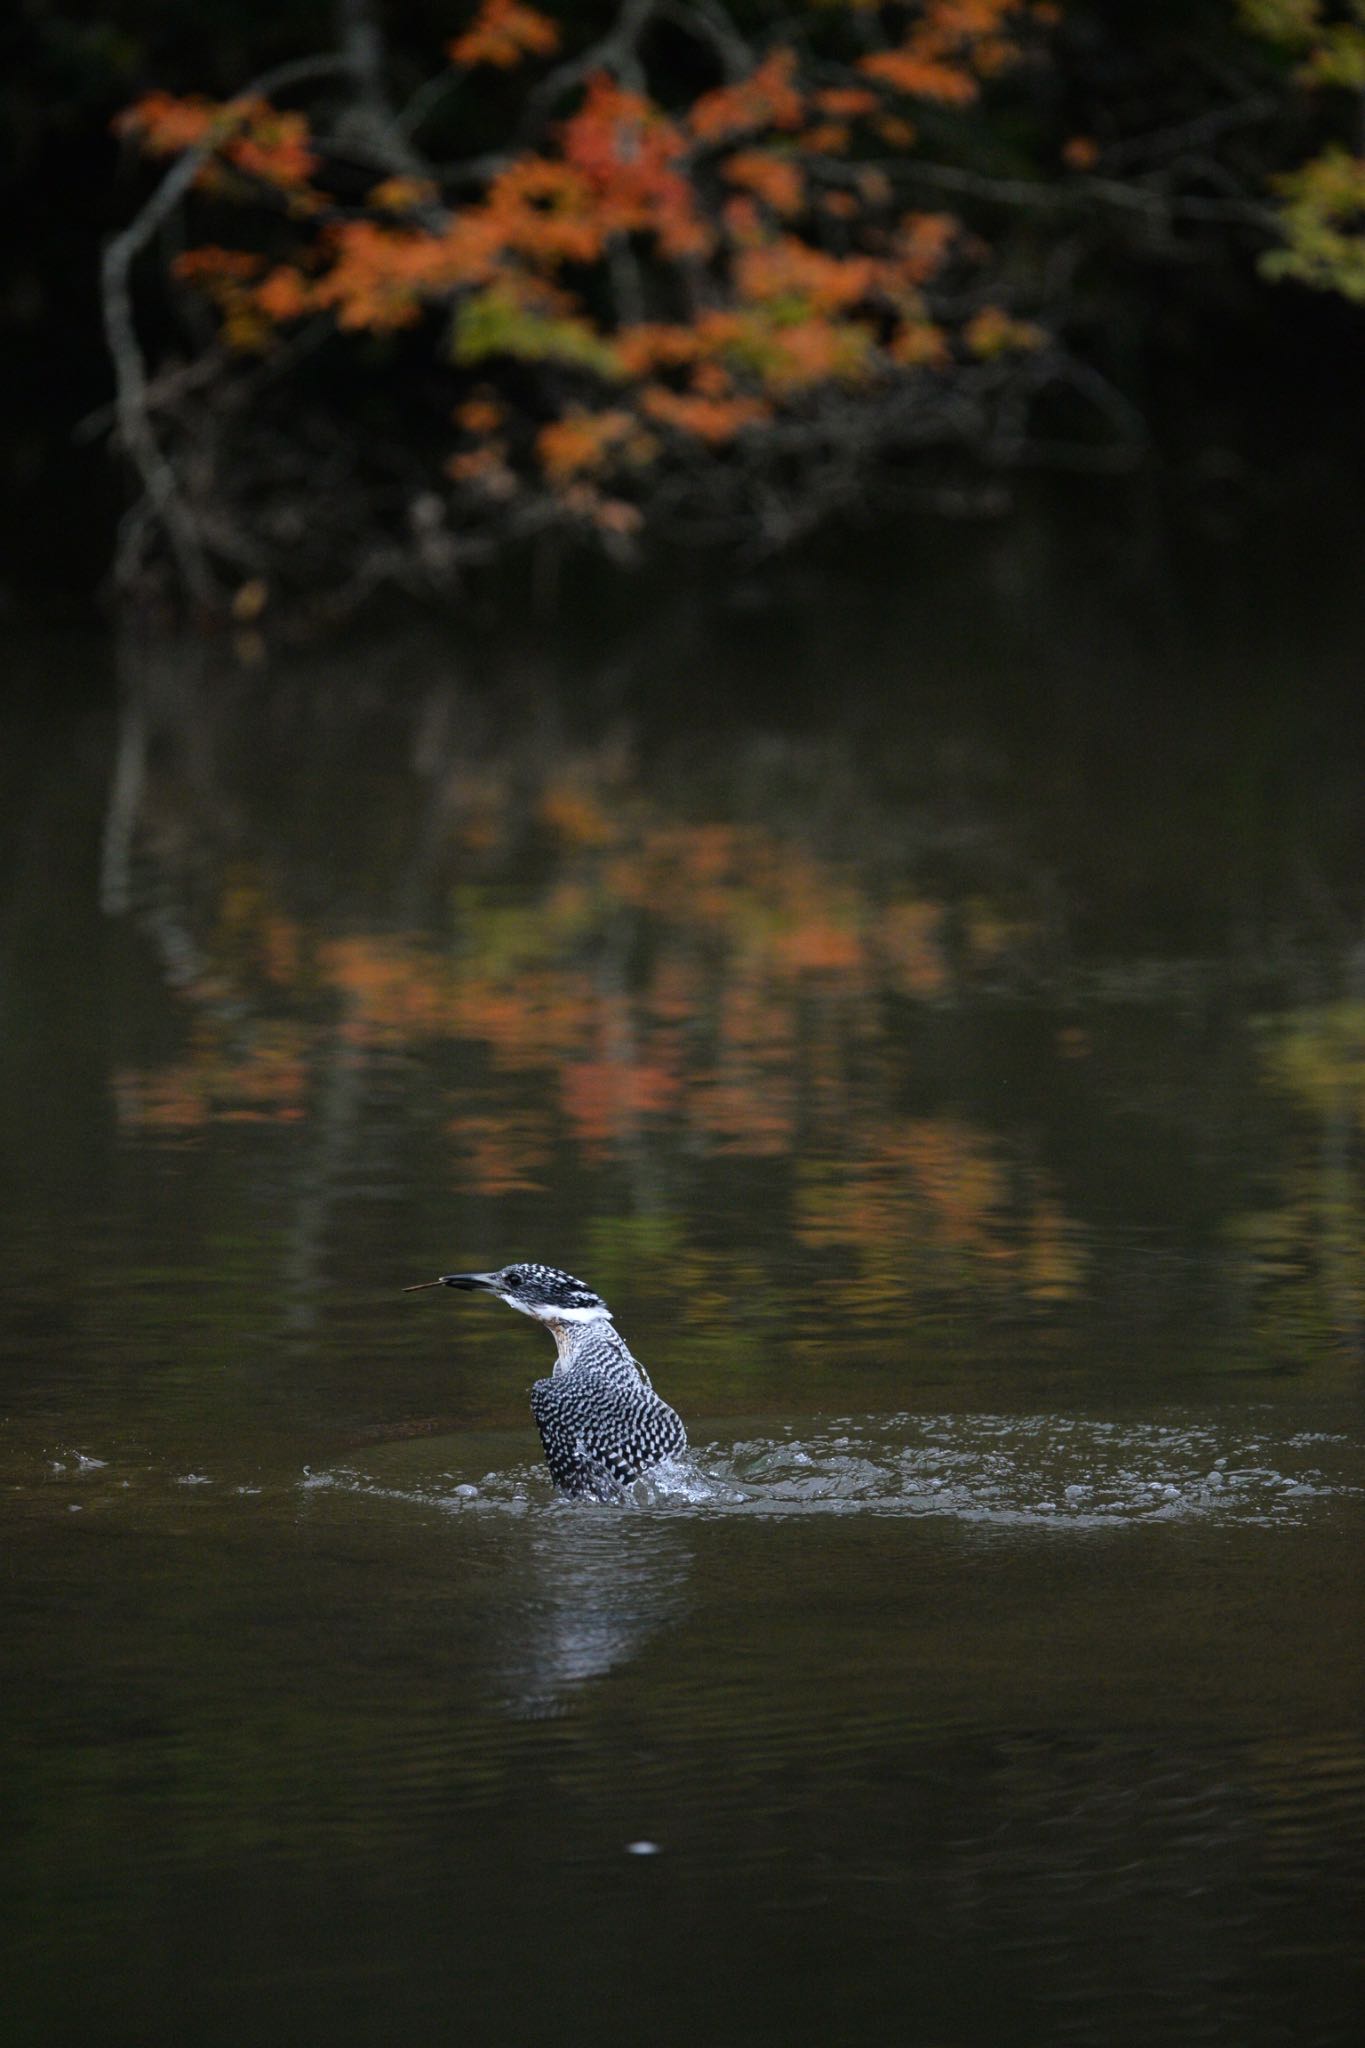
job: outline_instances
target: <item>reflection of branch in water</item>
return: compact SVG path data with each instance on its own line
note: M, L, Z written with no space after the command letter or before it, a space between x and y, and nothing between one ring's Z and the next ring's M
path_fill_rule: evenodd
M1365 1293L1360 1274L1360 1250L1354 1228L1356 1102L1344 1070L1331 1094L1324 1119L1320 1148L1322 1233L1327 1289L1340 1342L1356 1360L1365 1359ZM1347 1002L1355 1008L1365 1003L1365 939L1360 939L1347 955L1345 979Z
M499 1605L496 1669L508 1711L520 1718L535 1718L561 1712L576 1689L633 1659L654 1635L683 1617L693 1556L680 1525L615 1510L580 1510L523 1525L527 1542L508 1545L508 1569L516 1577L516 1592Z
M286 1235L283 1268L286 1327L295 1332L311 1330L316 1324L329 1225L364 1106L368 1060L364 1048L350 1041L344 1016L321 1077L314 1120L318 1144L300 1174L299 1193L292 1226Z
M118 721L118 736L102 840L99 886L100 907L107 916L126 916L132 903L132 859L137 824L146 783L147 725L141 693L124 682Z
M196 674L183 672L173 658L153 656L140 649L120 661L121 691L117 733L102 840L98 888L100 908L108 917L130 917L158 953L167 986L179 990L194 988L198 1005L222 1021L239 1023L246 1014L246 1004L214 982L203 949L194 935L180 877L147 835L139 846L148 789L148 758L156 729L157 697L173 700L167 724L180 730L179 702L187 682L194 690ZM139 880L134 865L140 851L151 871Z

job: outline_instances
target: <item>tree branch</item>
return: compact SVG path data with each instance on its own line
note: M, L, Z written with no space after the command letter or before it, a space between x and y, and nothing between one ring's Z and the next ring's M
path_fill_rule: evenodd
M216 588L193 519L180 494L174 470L162 450L150 420L146 366L138 339L132 301L131 272L133 263L186 196L222 138L220 130L180 155L127 228L106 242L102 259L103 322L115 376L115 410L120 441L134 466L170 544L187 591L201 604L212 603ZM230 106L338 74L350 67L342 56L292 60L257 76L232 100Z

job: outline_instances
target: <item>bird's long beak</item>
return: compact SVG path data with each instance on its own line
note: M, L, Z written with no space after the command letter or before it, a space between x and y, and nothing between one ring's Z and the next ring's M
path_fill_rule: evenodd
M406 1287L401 1291L418 1291L439 1286L447 1286L467 1290L498 1291L495 1275L487 1273L465 1273L441 1276L439 1279Z

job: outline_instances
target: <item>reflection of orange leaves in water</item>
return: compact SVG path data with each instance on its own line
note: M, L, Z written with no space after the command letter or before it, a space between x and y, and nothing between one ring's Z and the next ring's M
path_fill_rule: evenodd
M931 999L945 993L950 978L940 939L943 917L942 905L931 901L913 901L887 906L878 922L886 969L892 981L908 994Z
M962 918L967 947L974 964L982 966L996 963L1037 937L1038 927L1036 920L1007 916L996 907L978 898L969 900L963 907Z
M1003 1170L983 1134L949 1119L918 1119L905 1126L896 1148L932 1211L945 1240L958 1244L983 1246L990 1242L990 1222L1000 1211L1006 1193Z
M651 1119L673 1119L703 1148L755 1159L790 1154L799 1127L851 1158L802 1184L797 1225L806 1242L852 1246L880 1236L1012 1263L1017 1285L1029 1264L1040 1290L1065 1286L1067 1242L1040 1221L1031 1253L1004 1216L1005 1174L988 1144L965 1127L924 1121L887 1130L863 1094L849 1052L880 1041L879 989L933 1001L951 988L939 903L915 897L878 904L844 863L821 858L798 838L756 823L686 821L652 806L617 751L596 758L560 757L531 792L469 761L448 782L450 844L524 845L528 820L546 829L535 858L551 863L536 888L472 885L457 894L456 944L440 950L406 933L362 932L320 939L277 911L254 868L234 869L220 901L210 972L187 995L204 1012L251 985L333 995L331 1019L309 1016L289 1042L257 1036L248 1057L229 1050L226 1028L207 1017L189 1057L160 1073L123 1075L119 1111L127 1124L184 1131L217 1117L300 1115L312 1059L359 1056L367 1048L474 1042L496 1075L527 1074L550 1109L534 1128L498 1112L499 1095L450 1127L462 1176L485 1194L523 1189L544 1157L556 1103L577 1142L596 1149L629 1143ZM1009 932L977 901L967 920L970 956Z
M693 1016L699 1007L701 992L696 964L693 960L680 957L676 954L665 954L657 963L645 999L645 1007L651 1017L665 1023L680 1022Z
M297 981L301 968L302 958L302 933L297 921L277 913L269 913L261 920L260 933L266 971L272 982L288 987Z
M789 1150L795 1134L795 1080L791 1064L796 1032L792 1003L772 993L759 978L729 978L720 1003L717 1044L713 1072L693 1078L688 1099L690 1118L702 1130L723 1141L719 1149L750 1157L780 1156Z
M717 1149L750 1158L781 1157L790 1151L795 1135L794 1095L792 1085L785 1077L769 1076L741 1081L718 1079L697 1085L693 1098L693 1119L699 1128L723 1140Z
M482 1038L489 1045L495 1064L509 1072L552 1065L582 1049L587 1043L598 1011L588 977L575 971L510 967L503 976L488 973L460 975L452 988L445 1022L452 1035Z
M828 919L813 917L778 937L775 948L776 957L782 966L796 972L846 972L863 965L863 948L859 933Z
M932 1244L989 1261L1008 1261L1013 1255L1004 1230L1005 1174L990 1142L982 1133L950 1119L916 1119L880 1133L867 1133L867 1148L847 1159L828 1161L805 1177L800 1198L798 1236L810 1246L860 1248L892 1243Z
M318 950L318 966L323 978L350 998L342 1030L353 1040L400 1039L439 1028L449 1013L449 998L431 959L406 942L377 934L358 934L325 942Z
M188 1131L212 1121L295 1122L304 1116L309 1078L303 1027L281 1023L259 1028L245 1051L223 1043L216 1029L202 1029L190 1057L158 1069L119 1069L113 1081L117 1117L123 1126L148 1131Z
M539 814L542 821L561 838L573 845L591 847L607 844L618 835L612 819L588 790L567 784L550 784L540 799Z
M643 1117L661 1114L673 1107L680 1093L680 1078L671 1065L661 1061L601 1058L576 1062L564 1069L560 1086L565 1113L581 1140L599 1145L635 1128Z
M725 988L720 1007L719 1026L722 1062L731 1053L742 1051L752 1056L784 1060L795 1042L795 1022L791 1003L754 978L731 978Z
M189 1062L152 1070L133 1068L118 1069L112 1078L116 1113L120 1125L147 1130L187 1130L208 1122L212 1113L201 1069Z
M544 1118L512 1112L496 1115L465 1115L453 1117L445 1128L456 1143L460 1155L459 1182L482 1195L493 1197L516 1192L543 1192L543 1183L534 1178L534 1171L547 1165L551 1150Z
M1042 1302L1067 1300L1080 1292L1084 1269L1084 1260L1075 1228L1055 1201L1041 1200L1034 1204L1027 1220L1024 1250L1024 1286L1030 1298Z

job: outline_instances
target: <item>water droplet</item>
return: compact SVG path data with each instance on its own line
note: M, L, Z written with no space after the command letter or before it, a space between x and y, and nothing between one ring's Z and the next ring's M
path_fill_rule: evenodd
M647 1840L637 1840L626 1845L626 1853L637 1856L651 1856L660 1853L660 1845Z

